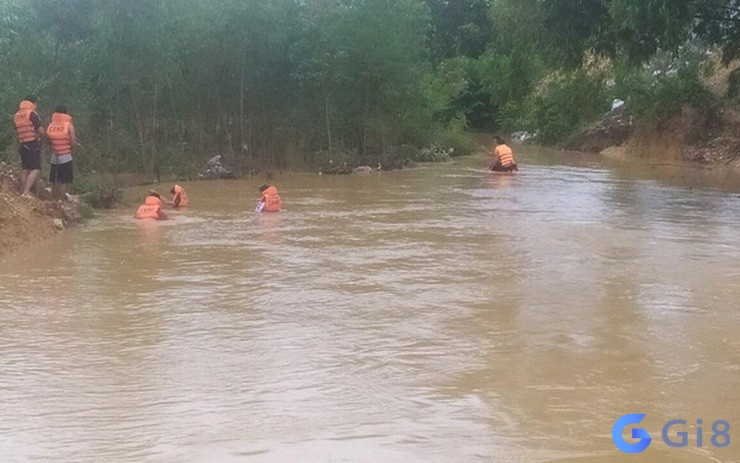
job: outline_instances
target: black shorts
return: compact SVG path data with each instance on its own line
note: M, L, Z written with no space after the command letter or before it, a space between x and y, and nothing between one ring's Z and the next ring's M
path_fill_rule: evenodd
M22 170L41 170L41 159L40 148L37 142L32 142L28 143L20 143L19 151L21 158Z
M49 181L53 184L71 184L73 180L73 161L70 161L63 164L51 164L51 168L50 172Z

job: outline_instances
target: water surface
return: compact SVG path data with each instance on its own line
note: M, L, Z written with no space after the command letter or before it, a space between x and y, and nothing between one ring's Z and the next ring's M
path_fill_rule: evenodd
M648 413L641 425L653 435L653 445L633 461L740 461L740 434L727 449L709 446L710 423L721 418L740 430L740 197L735 186L685 168L660 169L671 176L652 175L581 159L536 153L521 156L523 169L517 176L486 174L478 157L404 171L358 176L276 175L286 209L282 214L256 215L252 212L260 179L184 183L193 206L164 223L141 223L130 218L144 189L129 191L131 205L32 248L0 258L0 460L4 462L259 462L265 461L470 462L589 462L624 461L610 439L612 423L625 413ZM692 437L689 448L671 449L660 441L660 426L673 418L687 419ZM698 418L705 420L705 446L697 450L693 436Z

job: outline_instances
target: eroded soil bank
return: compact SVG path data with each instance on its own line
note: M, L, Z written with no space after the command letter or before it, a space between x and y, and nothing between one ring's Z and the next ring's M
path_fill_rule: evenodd
M611 158L685 161L708 165L729 166L740 170L740 109L726 108L713 114L707 114L686 106L675 116L650 128L634 128L631 115L625 113L613 114L605 117L596 127L579 135L566 143L567 148L584 152L601 153Z
M79 203L72 201L63 202L21 197L19 193L19 180L18 173L15 168L4 163L0 163L0 255L19 247L31 245L51 236L57 231L80 222L82 217Z

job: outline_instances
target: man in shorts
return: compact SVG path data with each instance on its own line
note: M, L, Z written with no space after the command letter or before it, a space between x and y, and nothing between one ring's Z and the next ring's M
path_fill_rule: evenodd
M36 111L35 98L31 96L27 96L19 105L19 109L14 116L14 122L19 142L19 152L21 159L22 169L20 174L22 197L32 197L31 190L35 184L39 172L41 168L40 139L44 134L44 129L41 123L40 117Z
M52 154L49 180L52 184L54 199L66 199L66 194L67 186L73 182L73 151L77 143L75 130L72 121L72 117L68 115L66 106L58 105L52 117L52 121L46 131L46 136L51 147Z

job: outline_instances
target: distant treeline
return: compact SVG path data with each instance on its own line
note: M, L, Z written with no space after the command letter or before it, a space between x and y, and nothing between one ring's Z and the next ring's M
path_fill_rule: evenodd
M434 144L461 153L471 149L465 130L522 129L538 131L546 142L555 141L605 110L611 97L634 98L636 107L645 102L640 93L652 94L656 74L672 80L662 99L704 99L698 82L698 60L686 58L714 51L728 62L740 55L740 4L735 0L148 0L3 0L0 4L0 105L5 122L0 124L0 148L13 157L12 115L23 96L35 94L45 123L57 103L65 103L74 119L82 146L81 165L87 169L188 174L211 155L222 154L237 167L317 165L331 161L372 164L417 156L420 148ZM665 74L656 73L642 64L661 59ZM665 107L664 101L652 102L656 109Z

